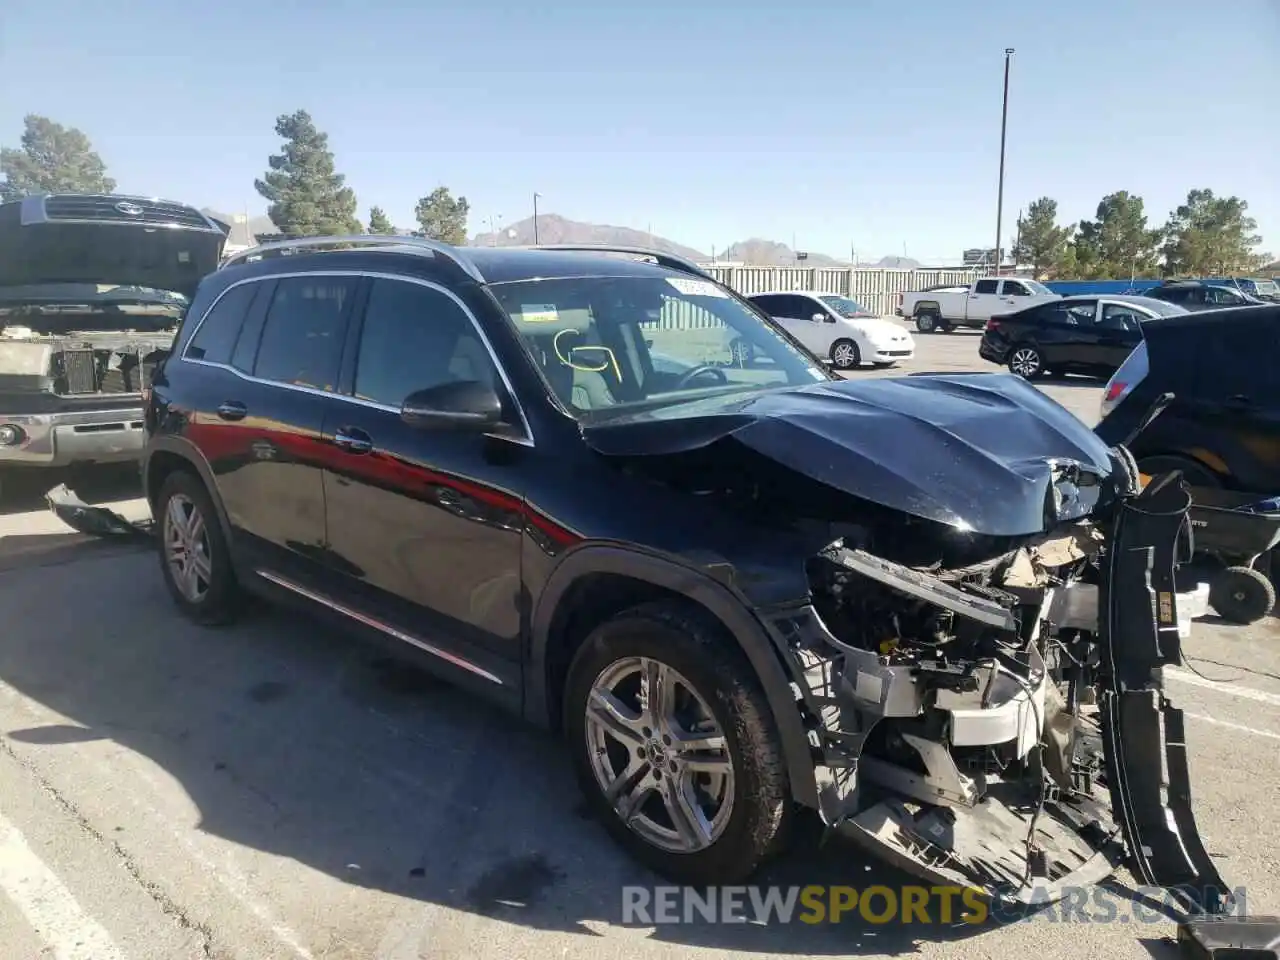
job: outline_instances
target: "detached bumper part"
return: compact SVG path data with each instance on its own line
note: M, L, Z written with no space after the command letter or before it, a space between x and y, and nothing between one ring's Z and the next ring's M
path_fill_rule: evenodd
M1280 917L1272 916L1192 918L1178 925L1177 940L1183 957L1193 960L1280 960Z
M1172 475L1147 486L1139 496L1119 506L1102 583L1099 636L1104 672L1099 706L1113 813L1127 839L1131 866L1141 882L1168 888L1194 913L1210 915L1224 913L1229 903L1225 884L1204 847L1193 815L1183 713L1167 701L1162 690L1162 668L1182 661L1174 585L1175 550L1185 541L1191 497L1185 486Z
M151 533L148 525L133 523L111 510L86 504L63 483L46 492L46 499L53 513L63 522L78 532L97 537L119 537L146 540L150 538Z

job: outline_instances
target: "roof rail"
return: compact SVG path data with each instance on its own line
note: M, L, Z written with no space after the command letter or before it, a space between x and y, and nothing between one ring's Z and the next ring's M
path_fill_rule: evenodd
M408 248L424 255L439 256L451 262L477 282L484 283L484 278L478 269L459 248L423 237L391 235L355 234L332 236L302 236L265 243L231 255L222 263L222 268L270 256L283 256L298 251L310 251L321 252L327 248L357 246L376 248Z
M522 248L524 249L576 252L592 252L626 254L638 257L649 257L662 266L708 279L714 279L710 274L693 262L681 256L650 248L624 246L589 244L545 244Z

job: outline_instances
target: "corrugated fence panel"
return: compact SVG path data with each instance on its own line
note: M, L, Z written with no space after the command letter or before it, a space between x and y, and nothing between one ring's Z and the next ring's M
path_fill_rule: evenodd
M983 271L959 268L905 270L885 269L846 269L752 266L739 267L713 266L705 269L718 280L744 295L773 291L797 290L850 296L868 309L883 315L891 315L896 307L898 293L915 291L941 284L968 284Z

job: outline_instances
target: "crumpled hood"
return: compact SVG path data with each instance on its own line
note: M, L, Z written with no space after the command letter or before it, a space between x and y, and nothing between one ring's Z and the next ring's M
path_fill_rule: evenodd
M1098 480L1111 474L1109 448L1075 416L1023 380L1005 373L828 382L732 397L713 397L584 426L584 439L599 454L619 456L661 456L691 451L728 438L831 488L919 517L992 536L1020 536L1040 532L1050 522L1086 515L1102 490ZM1072 474L1089 474L1078 487Z

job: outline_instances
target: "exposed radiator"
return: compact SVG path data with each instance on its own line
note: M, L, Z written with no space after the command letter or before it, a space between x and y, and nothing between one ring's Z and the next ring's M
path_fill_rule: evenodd
M55 394L66 396L97 394L117 395L141 393L150 383L154 368L161 354L157 353L142 357L135 353L72 347L55 353L53 372Z

